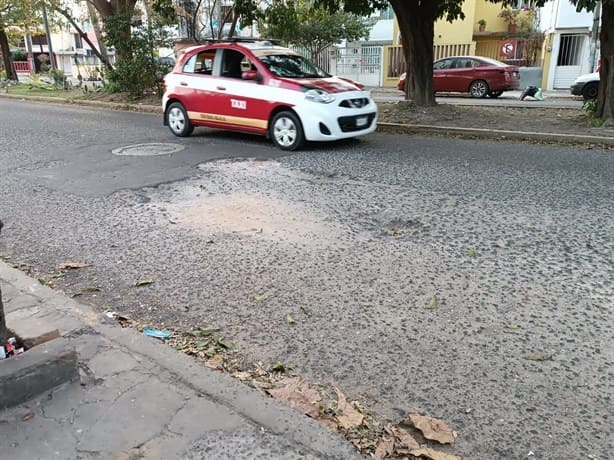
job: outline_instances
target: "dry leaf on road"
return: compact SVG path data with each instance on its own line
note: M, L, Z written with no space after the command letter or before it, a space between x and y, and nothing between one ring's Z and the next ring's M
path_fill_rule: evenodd
M309 387L308 383L297 377L283 379L276 388L266 390L272 397L314 418L319 415L319 411L317 405L321 400L320 394L315 390Z
M524 357L526 358L525 359L533 361L545 361L552 360L553 357L552 354L547 353L543 352L534 352Z
M63 262L65 263L61 263L58 265L58 269L78 269L83 268L91 266L90 265L86 263L76 262Z
M430 448L421 448L410 451L410 454L416 457L423 457L432 460L462 460L461 457L434 450Z
M409 449L416 449L420 448L420 445L408 431L402 428L393 426L390 429L394 435L399 441L402 444Z
M149 285L155 282L151 279L141 279L143 280L138 280L134 282L133 286L137 287L142 286Z
M377 446L375 452L375 460L382 460L389 456L393 454L394 448L394 439L390 437L384 436L378 441Z
M454 436L451 428L448 423L442 420L427 416L423 416L416 413L410 413L408 417L413 425L422 432L425 438L428 439L437 441L443 444L452 443L454 442Z
M348 403L342 392L336 387L334 389L337 394L338 402L337 400L336 417L342 427L348 429L362 424L364 417L361 413L356 410L352 405Z

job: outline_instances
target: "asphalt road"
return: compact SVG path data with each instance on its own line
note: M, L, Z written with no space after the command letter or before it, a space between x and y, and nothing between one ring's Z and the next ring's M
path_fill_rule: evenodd
M0 214L6 225L0 243L0 254L15 263L29 265L40 276L100 310L124 311L155 327L218 325L249 361L280 362L315 382L333 383L379 416L397 420L409 410L449 420L459 437L450 451L469 459L611 459L614 382L614 264L614 157L611 152L513 143L376 134L357 140L310 146L303 152L283 154L264 139L201 129L188 139L174 139L156 116L0 99ZM143 143L172 143L184 150L157 156L115 155L112 150ZM58 276L57 264L68 261L88 262L93 266ZM133 287L141 278L155 281L146 287ZM82 292L95 285L100 292Z

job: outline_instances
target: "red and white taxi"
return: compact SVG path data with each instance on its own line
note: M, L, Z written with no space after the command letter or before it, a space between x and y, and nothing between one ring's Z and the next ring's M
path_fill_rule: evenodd
M176 136L189 136L196 125L227 129L269 136L279 148L286 150L297 150L307 141L325 141L360 136L376 130L377 108L369 93L361 84L345 79L331 76L294 51L275 45L269 41L245 41L241 40L197 46L186 49L171 72L165 76L166 90L163 97L164 122Z

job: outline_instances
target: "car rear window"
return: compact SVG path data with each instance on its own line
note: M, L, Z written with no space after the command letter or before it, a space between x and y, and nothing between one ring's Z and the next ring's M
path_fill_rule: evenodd
M205 51L195 54L188 59L183 68L183 72L190 73L197 73L211 75L215 56L215 50L211 51Z
M502 67L507 67L507 64L497 60L485 57L480 57L480 61L483 61L479 64L482 65L488 65Z

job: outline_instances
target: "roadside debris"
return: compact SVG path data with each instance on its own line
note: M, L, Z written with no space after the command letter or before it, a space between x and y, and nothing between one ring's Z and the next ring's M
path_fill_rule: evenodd
M78 262L63 262L65 263L61 263L58 265L58 269L62 270L67 269L78 269L83 268L90 267L90 264Z
M439 301L435 294L428 300L426 307L428 309L435 309L438 307L439 303Z
M22 354L25 350L23 346L19 346L15 337L12 337L7 340L6 344L0 345L0 360L16 356Z
M296 375L291 375L289 366L276 362L267 367L261 362L247 364L236 351L234 343L224 339L220 328L208 326L195 326L189 329L173 330L144 329L136 320L109 310L104 316L118 321L123 327L130 327L140 330L145 334L162 339L173 348L195 358L209 368L226 373L259 390L339 432L358 449L364 457L384 460L397 458L441 460L462 460L460 457L433 449L433 442L450 444L454 442L456 436L446 421L413 413L395 423L379 420L363 408L357 400L349 402L339 388L318 384L313 384Z
M534 352L524 357L526 358L525 359L533 361L546 361L551 360L553 359L553 355L548 353L542 352Z
M142 280L138 280L134 282L133 286L137 287L149 285L154 283L154 280L150 279L144 279Z
M343 393L336 387L334 389L337 395L337 400L336 417L339 423L343 428L348 429L361 425L365 417L351 405L347 401Z
M520 99L522 102L526 97L530 97L538 101L542 101L544 98L543 94L542 89L534 86L529 85L531 86L528 86L521 92Z
M445 444L453 443L455 438L451 428L448 423L442 420L427 416L423 416L416 413L408 413L408 418L415 427L422 432L423 436L427 439L434 440L440 443Z
M298 410L307 415L316 419L319 415L319 410L317 405L322 399L319 393L315 390L309 387L308 383L297 377L292 378L286 378L277 384L275 388L268 389L267 393L275 399L283 402L287 405Z
M171 333L167 331L163 331L154 329L145 329L144 331L143 329L143 334L152 337L162 339L168 339L171 335Z

